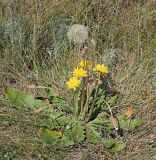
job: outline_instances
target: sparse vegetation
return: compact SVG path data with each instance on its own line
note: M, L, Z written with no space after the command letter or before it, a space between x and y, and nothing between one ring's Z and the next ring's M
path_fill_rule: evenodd
M82 159L126 159L124 160L135 159L145 160L148 159L155 159L156 140L155 135L156 121L155 117L156 87L156 76L155 25L156 15L155 11L156 1L144 1L112 0L108 1L100 0L84 1L80 0L76 1L65 0L27 1L22 0L18 1L14 0L10 1L2 0L0 3L0 114L0 158L5 160L10 159ZM97 78L96 83L100 86L102 81L104 88L99 96L104 102L96 100L96 107L101 107L101 103L104 105L99 115L92 118L94 112L88 109L84 112L84 108L91 108L95 93L94 91L92 100L88 97L89 101L88 106L83 103L83 92L87 83L85 82L78 84L79 90L68 85L69 89L74 89L75 91L68 90L66 82L79 61L83 71L82 81L88 78L87 69L84 69L84 64L92 62L95 64L105 64L109 70L108 76ZM66 34L69 27L74 24L83 24L88 32L82 41L77 45L70 43ZM87 59L77 58L77 53L81 53L87 45L89 52ZM86 133L87 127L81 122L90 123L94 123L94 127L90 127L90 132ZM110 121L103 129L97 125L103 121ZM111 152L115 151L112 146L116 146L117 150L124 147L126 143L126 148L119 152ZM76 122L72 123L71 114L78 118ZM101 132L104 138L109 140L99 144L101 140ZM80 96L75 101L73 98L73 92ZM116 130L119 126L123 132L119 134ZM43 142L52 143L51 147ZM137 119L143 120L143 125L139 127L142 122ZM116 127L116 120L120 121ZM77 71L72 74L77 76ZM65 135L64 129L68 130ZM53 106L51 111L49 106ZM65 147L58 148L60 145ZM95 81L94 77L91 81ZM58 139L61 140L58 144ZM87 143L89 140L91 144Z

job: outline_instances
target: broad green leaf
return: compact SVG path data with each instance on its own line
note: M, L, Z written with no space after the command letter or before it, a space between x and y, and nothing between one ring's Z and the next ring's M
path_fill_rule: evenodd
M43 120L42 120L39 125L45 127L47 127L52 129L56 128L55 129L60 127L57 122L57 121L51 118Z
M88 123L92 124L94 127L98 127L107 131L109 132L113 131L111 130L115 128L114 127L111 122L109 118L105 115L101 116L99 116L92 121Z
M110 121L106 115L102 115L104 116L99 116L90 122L92 124L99 124L104 125L104 124L109 122Z
M47 106L46 105L43 101L35 99L34 102L33 107L35 108L39 108Z
M53 119L57 119L59 117L63 115L63 112L57 110L51 107L46 107L45 109L44 107L44 112L43 110L44 114Z
M22 101L23 99L23 105L29 108L38 108L41 106L37 107L39 106L35 106L35 100L34 96L27 94L22 94L24 95L20 95L22 96L21 99Z
M95 144L99 144L101 141L101 136L99 132L95 130L97 129L91 125L88 124L86 128L86 135L89 142Z
M143 121L139 119L132 119L130 123L130 128L135 128L140 127L143 123Z
M68 123L72 121L72 118L68 116L62 116L58 118L57 119L57 120L60 126L66 126L68 124L70 124Z
M126 147L126 144L120 142L116 142L115 144L111 149L112 152L118 152L122 150Z
M112 107L115 106L117 104L118 100L118 96L116 95L112 97L106 102Z
M109 125L104 126L105 130L109 132L113 132L111 131L114 130L114 126L111 124L107 124Z
M49 129L43 129L40 134L41 138L45 143L49 144L54 145L58 143L60 139L61 136L62 138L62 133L59 131L53 131Z
M66 131L66 135L72 140L75 142L79 142L83 141L85 137L84 130L85 129L83 125L82 126L81 122L73 122L70 126L70 128Z
M34 96L21 92L21 91L10 90L6 93L6 97L10 104L11 103L12 105L16 105L18 107L22 106L27 107L33 108L34 107L34 103L35 99Z
M142 125L143 124L142 120L136 119L129 119L125 121L119 121L120 126L122 129L131 130L132 130Z
M103 143L106 148L109 149L115 146L115 141L112 139L105 139L104 141L103 139Z
M12 105L16 105L18 107L24 107L32 109L35 109L40 108L46 106L41 100L36 100L34 96L33 95L24 93L20 91L13 90L9 90L6 94L6 97L10 104L11 103Z
M61 139L61 144L60 142L61 147L66 148L72 147L74 145L74 141L70 140L68 136L63 135L63 137Z
M128 117L124 114L122 115L117 116L117 119L120 121L126 121L126 117Z
M113 139L105 139L104 141L103 139L103 143L106 148L113 152L117 152L120 151L126 147L126 144L122 143L123 142L118 142Z

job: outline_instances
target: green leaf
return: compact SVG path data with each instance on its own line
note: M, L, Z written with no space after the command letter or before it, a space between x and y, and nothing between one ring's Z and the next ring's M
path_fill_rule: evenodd
M70 124L68 123L72 121L72 118L68 116L62 116L58 118L57 119L57 120L60 126L66 126L68 124Z
M104 116L97 116L97 118L96 118L89 123L93 124L99 124L104 125L106 123L110 122L110 121L106 115L102 115Z
M63 97L58 96L56 93L57 93L56 89L52 88L47 90L48 99L49 99L54 103L63 103L65 101Z
M85 129L81 122L73 122L69 127L69 128L65 133L69 138L75 142L79 142L83 141L85 137L84 130Z
M33 108L34 107L34 103L35 99L34 96L27 94L26 94L22 92L13 90L9 90L6 94L6 98L9 102L10 103L13 105L16 105L18 107L22 106L27 107Z
M47 127L53 129L59 128L60 127L57 122L57 121L51 118L43 120L42 120L39 125L43 127Z
M115 146L115 141L112 139L107 139L103 140L103 142L104 146L108 149L113 148L111 147Z
M34 96L29 94L24 93L20 91L13 90L9 90L6 94L6 98L9 102L10 103L13 105L16 105L16 107L24 107L32 109L35 109L40 108L46 106L41 100L36 100Z
M115 106L117 104L118 100L118 96L116 95L112 97L106 102L112 107Z
M54 108L46 107L44 110L44 114L48 115L46 116L53 118L51 119L56 119L64 114L63 113L63 112L56 110L52 109Z
M103 139L103 143L106 148L113 152L117 152L123 150L126 146L127 145L121 142L118 142L112 139L105 139L104 141Z
M34 98L34 103L32 108L39 108L47 106L46 105L43 101L35 99Z
M53 101L52 99L53 103L57 104L55 103L64 103L66 101L60 97L53 97Z
M122 115L117 116L118 121L121 121L122 122L126 121L126 117L128 117L124 114Z
M97 129L91 125L88 124L86 128L86 135L89 142L95 144L99 144L101 141L101 136L99 132L95 130Z
M62 136L60 146L64 148L68 148L73 146L74 145L74 141L70 140L68 136L63 135L63 138Z
M124 130L131 130L129 131L136 129L134 128L140 127L143 123L143 121L138 119L126 119L126 115L124 114L117 117L117 118L119 122L120 128Z
M112 132L110 131L114 130L114 126L112 124L110 120L110 118L109 118L105 115L101 115L103 116L99 116L92 121L91 121L88 123L92 124L92 126L102 128L100 129L104 130L108 132Z
M143 121L139 119L134 119L132 120L131 120L130 124L130 128L135 128L140 127L143 123Z
M123 121L119 121L120 126L122 129L129 130L133 130L138 127L142 125L143 124L142 120L136 119L128 119L130 120Z
M120 142L116 142L115 144L111 149L112 152L118 152L122 150L126 147L126 144Z
M97 92L99 96L100 95L104 95L105 91L104 89L99 87Z
M104 96L100 96L97 100L95 105L98 107L106 108L105 101L105 100Z
M52 98L57 96L56 93L55 89L54 88L50 88L52 89L49 89L46 91L49 99L50 98L52 97Z
M60 131L53 131L49 129L43 129L40 134L41 138L44 142L48 144L53 145L57 144L59 141L61 136L62 136Z

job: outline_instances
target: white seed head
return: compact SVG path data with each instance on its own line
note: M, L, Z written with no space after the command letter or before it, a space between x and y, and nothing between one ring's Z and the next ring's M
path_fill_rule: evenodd
M69 28L67 32L67 36L70 41L75 43L76 44L81 44L85 42L87 40L88 36L88 27L86 27L82 25L78 24L75 24L73 25Z

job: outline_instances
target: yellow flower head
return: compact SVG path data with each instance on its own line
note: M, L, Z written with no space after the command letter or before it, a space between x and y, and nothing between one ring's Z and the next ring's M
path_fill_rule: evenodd
M77 78L75 77L73 77L68 80L70 81L67 81L68 90L69 89L77 90L75 89L78 87L79 87L81 81Z
M87 71L86 71L82 68L78 68L73 71L73 76L78 78L79 77L86 77L87 75Z
M108 72L108 70L106 66L102 64L103 65L97 64L93 70L97 72L99 72L103 74L107 74Z
M89 60L85 61L81 60L79 64L80 67L88 67L92 65L92 61L87 61Z

